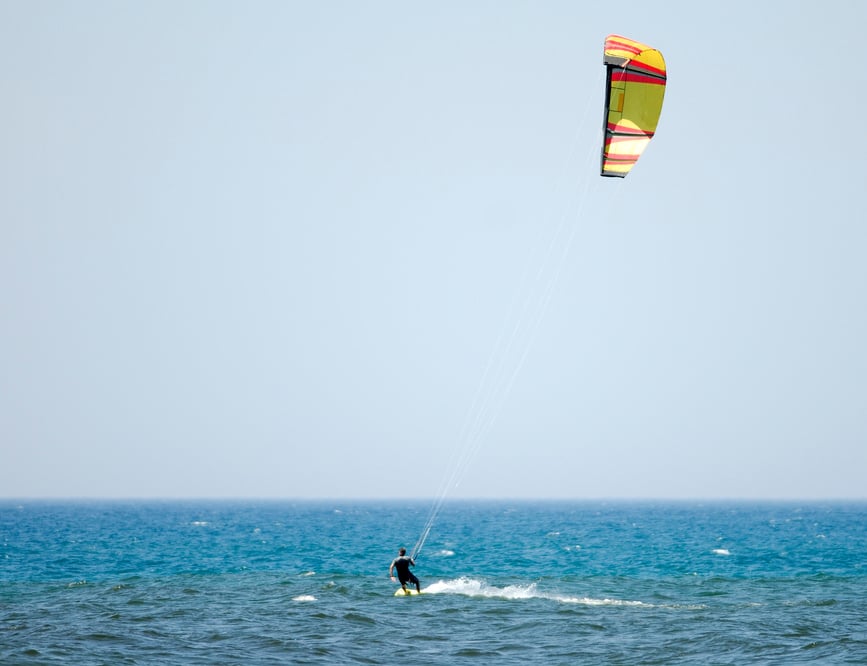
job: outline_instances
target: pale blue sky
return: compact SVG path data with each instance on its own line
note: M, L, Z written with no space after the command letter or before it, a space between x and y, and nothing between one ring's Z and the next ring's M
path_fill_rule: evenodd
M759 3L397 2L6 2L0 12L0 497L432 497L457 472L447 497L853 498L867 496L867 256L863 33L867 12L864 2ZM669 64L669 85L657 136L627 180L598 177L602 116L602 41L612 31L660 48ZM481 437L464 437L475 415L486 423Z

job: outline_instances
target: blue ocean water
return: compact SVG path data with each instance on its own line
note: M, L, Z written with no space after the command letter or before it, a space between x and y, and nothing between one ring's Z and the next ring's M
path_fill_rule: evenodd
M867 503L798 503L452 502L443 506L415 568L425 594L419 597L395 597L387 568L400 544L412 549L431 508L425 502L6 502L0 503L0 664L383 664L530 663L573 664L866 664L867 656Z

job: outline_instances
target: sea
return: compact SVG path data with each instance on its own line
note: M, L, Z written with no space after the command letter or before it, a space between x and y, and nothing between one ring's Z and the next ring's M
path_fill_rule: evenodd
M438 664L867 664L867 503L801 502L453 501L433 513L430 501L5 501L0 502L0 664ZM399 597L387 571L400 546L412 550L430 517L434 522L414 566L424 594Z

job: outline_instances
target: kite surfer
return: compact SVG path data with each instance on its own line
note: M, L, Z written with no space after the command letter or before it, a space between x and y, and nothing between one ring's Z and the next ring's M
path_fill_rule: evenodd
M389 575L391 580L395 580L394 571L396 569L398 579L404 592L407 592L406 586L407 582L413 583L416 587L418 593L420 593L420 581L409 569L410 566L415 566L414 560L410 557L406 555L406 549L402 547L399 550L399 556L393 560L389 568Z

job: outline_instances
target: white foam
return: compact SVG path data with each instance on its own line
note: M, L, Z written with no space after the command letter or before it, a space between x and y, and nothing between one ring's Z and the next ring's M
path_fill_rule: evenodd
M714 549L712 552L717 555L726 556L732 555L728 549L720 548L718 549Z
M300 575L308 577L310 576L314 576L316 572L312 571L308 571Z
M451 557L455 555L455 551L446 549L443 549L434 554L436 555L434 556L445 557Z
M640 601L612 599L609 598L597 599L586 597L572 597L552 595L551 599L564 603L592 606L616 606L639 607L651 607L652 605Z
M537 596L535 584L506 586L501 588L489 585L482 581L465 577L448 581L439 581L426 588L424 592L436 594L459 594L469 596L477 596L495 598L504 598L511 599L530 598Z
M207 526L209 522L205 521L193 521L190 525L197 526Z
M308 602L317 601L316 597L312 595L300 595L293 598L293 601L300 602Z
M455 580L441 581L432 584L422 591L428 594L458 594L467 596L515 600L530 599L543 599L561 603L578 604L593 606L651 606L641 601L620 600L607 598L599 599L561 595L539 591L535 583L531 583L524 585L512 585L501 587L490 585L483 581L463 577Z

